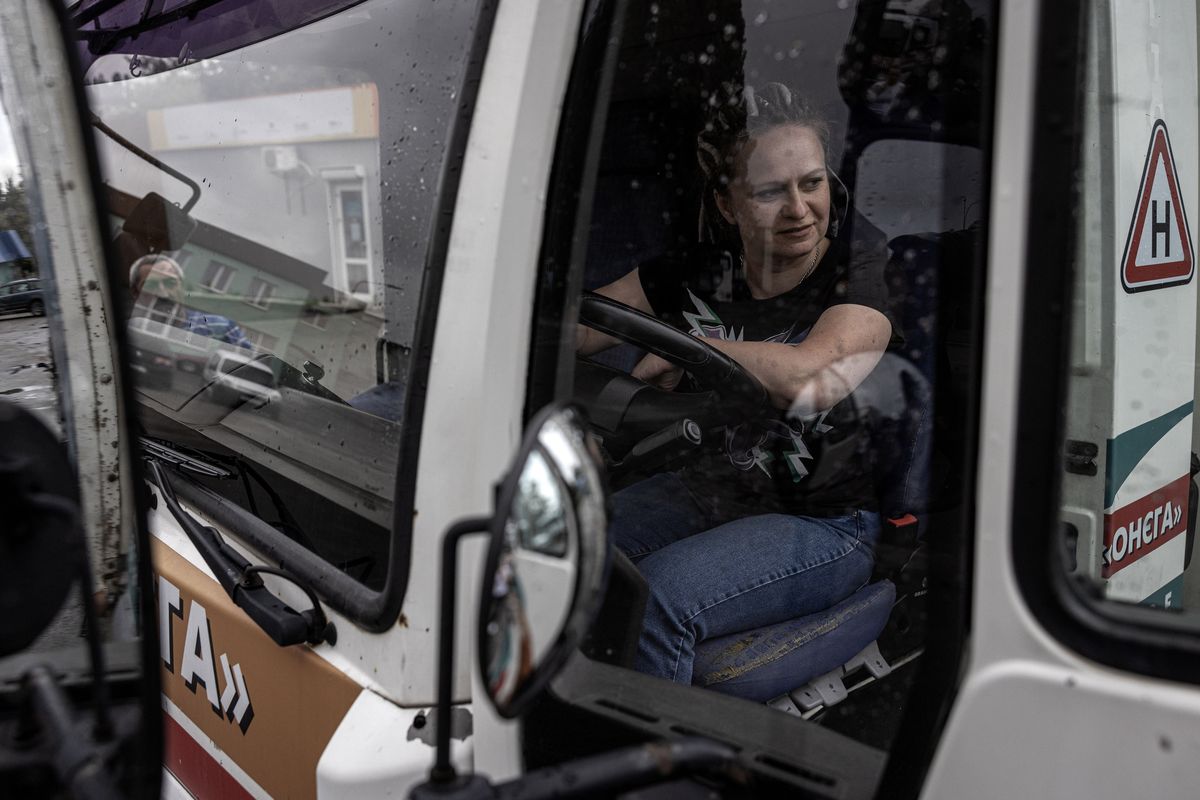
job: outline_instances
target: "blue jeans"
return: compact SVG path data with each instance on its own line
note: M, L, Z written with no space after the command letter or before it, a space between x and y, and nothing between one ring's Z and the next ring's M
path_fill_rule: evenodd
M654 475L615 494L610 529L613 543L635 562L650 588L635 667L640 671L690 685L696 643L711 638L752 629L796 618L830 607L862 587L870 578L881 521L877 513L860 511L842 517L820 518L767 514L728 520L714 519L704 505L697 501L676 473Z

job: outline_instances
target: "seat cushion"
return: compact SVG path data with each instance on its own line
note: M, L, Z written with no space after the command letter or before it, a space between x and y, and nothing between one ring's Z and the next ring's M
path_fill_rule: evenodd
M813 678L824 674L845 663L879 636L888 619L895 597L895 586L885 580L864 587L833 607L801 618L701 642L697 647L693 671L693 683L720 692L760 702L765 702L803 685Z

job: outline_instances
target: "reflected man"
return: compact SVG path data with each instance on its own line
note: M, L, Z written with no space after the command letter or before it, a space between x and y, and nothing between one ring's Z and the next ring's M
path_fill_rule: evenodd
M136 260L130 268L129 281L134 304L145 309L148 316L159 317L173 325L195 334L215 339L225 343L251 350L256 349L235 321L221 315L207 313L186 307L183 303L183 273L179 263L169 256L160 253L146 255Z

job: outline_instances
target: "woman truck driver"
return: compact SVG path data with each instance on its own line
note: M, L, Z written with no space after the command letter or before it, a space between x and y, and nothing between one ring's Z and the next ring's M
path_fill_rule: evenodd
M827 166L828 124L784 85L769 84L756 90L748 86L720 109L698 137L698 156L706 181L701 239L697 251L654 258L597 291L700 337L741 364L763 383L778 414L751 447L734 447L736 430L727 435L728 448L699 457L678 472L658 474L615 494L611 530L615 544L636 563L650 591L635 667L640 671L690 684L696 642L799 617L829 607L853 593L869 579L880 525L866 428L852 401L843 402L876 365L894 335L885 274L888 259L884 235L849 209L844 189ZM632 376L672 390L683 376L680 368L650 353L636 365ZM604 334L580 326L578 348L586 356L619 342ZM734 258L698 258L703 247L725 248ZM724 275L702 275L716 263L726 263Z

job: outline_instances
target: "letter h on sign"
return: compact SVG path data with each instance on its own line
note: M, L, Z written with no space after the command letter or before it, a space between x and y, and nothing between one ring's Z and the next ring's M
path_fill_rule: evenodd
M1170 245L1171 241L1170 230L1170 222L1171 204L1169 200L1164 201L1165 210L1163 218L1159 220L1158 209L1158 200L1153 200L1151 214L1152 258L1158 258L1158 247L1159 235L1162 235L1164 242L1164 257L1170 257Z

